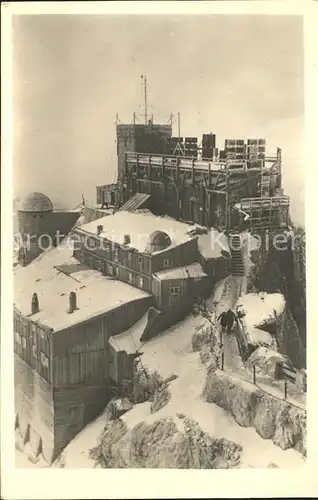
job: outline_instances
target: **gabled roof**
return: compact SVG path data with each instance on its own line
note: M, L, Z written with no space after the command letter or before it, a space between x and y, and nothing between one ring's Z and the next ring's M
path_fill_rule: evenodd
M20 267L14 271L14 305L22 314L56 331L69 327L77 323L82 322L116 308L123 304L149 297L150 294L124 283L105 276L99 271L83 267L72 255L73 251L69 243L64 242L59 247L46 251L26 267ZM78 310L71 314L68 313L70 292L76 292ZM36 314L31 315L31 302L33 293L37 293L40 311Z
M122 245L124 245L124 239L125 235L129 235L131 242L124 246L128 248L135 249L141 253L146 253L150 237L155 230L166 234L171 239L171 245L165 249L177 246L194 238L186 234L189 230L189 225L169 218L156 216L149 212L143 213L134 213L123 211L119 211L112 215L103 217L84 225L77 229L77 232L81 232L87 235L97 235L97 227L102 225L102 230L99 237L107 239Z
M170 269L166 269L158 272L154 274L158 279L163 280L183 279L192 278L194 279L199 278L204 278L208 276L203 270L199 262L195 262L195 263L185 266Z

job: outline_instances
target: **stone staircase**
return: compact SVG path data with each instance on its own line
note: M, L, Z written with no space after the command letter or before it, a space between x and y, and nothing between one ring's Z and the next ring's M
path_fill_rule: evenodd
M239 234L235 233L231 233L229 236L229 242L231 251L232 267L232 276L238 276L243 277L245 274L245 270L243 254L241 246L241 238Z

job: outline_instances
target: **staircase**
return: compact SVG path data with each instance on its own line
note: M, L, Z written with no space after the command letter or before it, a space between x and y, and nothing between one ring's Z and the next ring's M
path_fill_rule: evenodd
M240 235L232 232L229 236L229 240L232 262L232 276L245 276L245 271L243 255L241 245L241 239Z
M119 211L126 211L133 212L138 209L145 205L145 204L151 196L149 194L141 193L136 193L136 194L122 205L118 210Z

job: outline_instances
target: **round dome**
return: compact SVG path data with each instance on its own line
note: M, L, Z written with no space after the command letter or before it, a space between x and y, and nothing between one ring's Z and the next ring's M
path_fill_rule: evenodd
M44 193L34 192L27 196L22 202L19 209L20 211L29 212L44 212L53 211L53 205L51 201Z
M151 253L164 250L165 249L171 245L171 240L168 234L162 231L157 230L150 234L147 246L147 253Z

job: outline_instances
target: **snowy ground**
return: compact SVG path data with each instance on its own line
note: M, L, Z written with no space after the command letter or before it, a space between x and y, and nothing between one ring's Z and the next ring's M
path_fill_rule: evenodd
M149 423L163 417L172 417L182 432L183 427L176 413L182 413L198 422L202 429L213 437L218 438L224 437L242 445L243 450L241 467L266 468L273 461L279 468L297 468L305 464L301 454L292 449L284 451L269 440L262 439L253 428L240 427L231 415L214 404L205 402L201 397L205 382L206 374L206 368L201 362L198 353L192 351L192 337L196 329L204 324L205 320L199 316L190 316L183 321L143 345L142 364L153 370L157 370L164 378L174 374L179 377L170 383L171 400L167 405L155 414L151 414L149 402L137 405L122 417L129 428L142 421ZM94 462L89 457L89 450L96 445L99 436L105 424L105 416L100 416L79 433L73 441L67 446L55 467L76 468L94 468ZM240 290L240 278L228 277L220 283L211 299L211 305L216 300L216 310L217 314L229 307L233 308L238 298ZM21 454L17 450L17 467L25 467ZM30 464L31 468L39 465Z
M231 415L212 403L205 402L201 397L206 375L206 368L201 364L198 353L193 353L191 342L195 327L202 325L203 321L201 317L190 317L163 334L156 337L143 346L143 364L159 371L165 377L175 373L179 377L170 383L171 399L167 405L155 414L150 414L150 403L144 403L136 406L122 417L129 429L142 420L149 423L166 416L172 417L180 428L180 420L176 417L176 413L182 413L198 422L204 431L208 432L213 437L224 437L243 445L242 467L267 467L269 463L273 462L282 468L291 468L298 467L304 464L302 456L294 450L283 451L269 440L263 440L254 429L240 427ZM77 468L94 467L93 461L89 459L88 452L96 443L98 437L103 428L105 421L104 417L100 417L90 424L66 447L62 461L66 468Z

